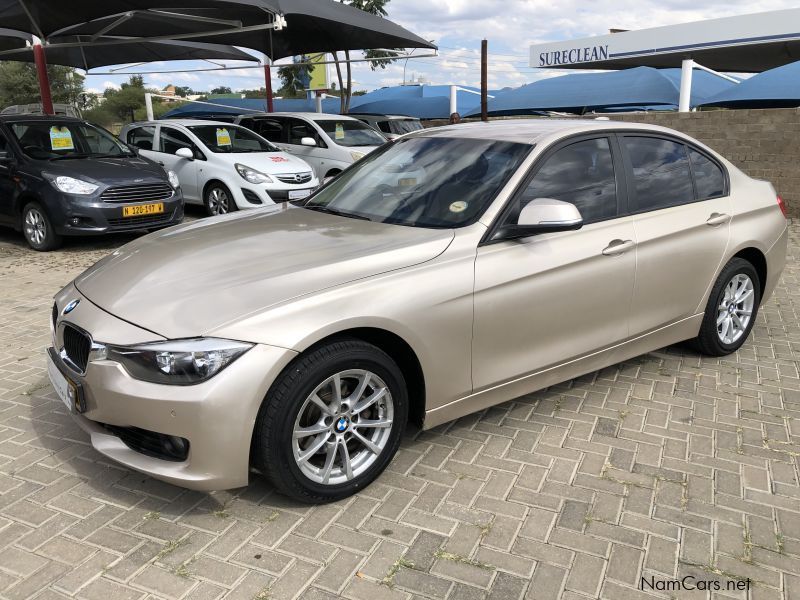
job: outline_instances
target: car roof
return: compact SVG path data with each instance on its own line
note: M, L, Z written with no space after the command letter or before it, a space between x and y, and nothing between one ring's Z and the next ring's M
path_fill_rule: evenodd
M348 116L354 116L360 118L386 119L391 120L415 120L417 121L421 119L416 117L405 115L396 115L392 114L390 115L380 114L358 113L354 113L350 112Z
M270 113L264 112L258 113L250 113L237 115L243 117L249 116L258 117L283 116L284 117L299 117L314 120L341 120L345 119L350 120L356 120L349 116L327 113L305 112L274 112Z
M534 144L541 139L548 136L571 135L606 131L629 130L659 133L665 133L686 137L678 132L661 126L639 123L605 120L573 119L531 118L529 119L509 119L497 121L463 123L426 129L409 134L411 136L488 139L530 144Z
M32 121L54 121L52 120L75 122L86 122L82 119L70 116L54 115L45 115L23 114L14 114L12 115L0 115L0 122Z
M160 120L146 121L139 121L131 123L126 127L156 125L163 124L183 126L185 127L197 125L218 125L223 124L228 126L235 125L229 122L216 120L198 119L158 119Z

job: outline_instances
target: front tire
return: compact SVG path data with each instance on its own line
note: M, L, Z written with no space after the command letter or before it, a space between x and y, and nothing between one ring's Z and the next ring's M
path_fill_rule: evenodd
M230 191L226 186L220 183L214 182L207 187L204 197L204 205L209 216L215 216L230 213L239 210Z
M692 341L696 349L705 354L712 356L723 356L733 353L743 345L753 328L761 299L761 283L758 273L751 263L737 256L729 261L720 274L712 289L698 336Z
M261 407L254 431L253 461L276 489L293 499L310 503L331 502L350 496L367 486L386 468L398 449L408 416L408 394L403 374L392 359L379 348L359 340L342 340L322 346L295 360L276 380Z
M22 232L29 246L36 251L51 251L61 246L63 237L57 234L47 213L38 202L30 202L23 208L22 217Z

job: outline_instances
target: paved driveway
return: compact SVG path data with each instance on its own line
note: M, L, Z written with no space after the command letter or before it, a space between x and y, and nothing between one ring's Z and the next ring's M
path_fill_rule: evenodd
M800 450L800 348L798 264L800 229L794 226L787 269L773 299L761 310L753 337L737 355L720 360L702 358L679 347L662 350L407 438L388 472L359 496L328 506L310 507L289 502L256 480L248 488L208 495L179 489L109 463L94 451L55 398L45 374L43 352L49 338L48 317L53 293L90 264L131 236L70 244L58 253L40 254L27 250L13 234L0 231L0 596L11 599L73 597L106 600L137 598L243 599L406 598L611 598L800 598L800 488L797 481ZM674 581L687 575L686 585L718 587L720 592L678 590Z

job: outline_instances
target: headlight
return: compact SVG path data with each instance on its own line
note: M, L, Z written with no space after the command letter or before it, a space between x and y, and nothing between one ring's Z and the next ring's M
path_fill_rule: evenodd
M177 174L173 170L168 170L167 175L170 185L175 189L180 188L180 182Z
M273 183L273 179L269 176L247 166L236 163L235 167L240 176L249 182L254 184Z
M354 162L355 162L367 155L366 154L362 152L354 151L350 151L351 158L352 158Z
M95 192L98 188L98 186L94 184L68 176L57 176L52 178L48 178L53 186L62 192L71 194L82 195L89 195Z
M107 346L107 359L118 362L125 368L132 377L148 382L172 385L191 385L207 380L217 374L252 347L252 344L216 338L196 338L152 343L129 347Z

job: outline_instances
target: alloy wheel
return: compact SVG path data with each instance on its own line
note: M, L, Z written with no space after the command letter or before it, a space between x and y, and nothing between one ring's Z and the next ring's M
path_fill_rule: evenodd
M725 287L723 297L718 307L717 322L717 333L721 342L725 344L733 344L746 332L752 316L755 296L753 282L747 274L739 273L733 277Z
M47 225L44 215L36 208L30 208L26 213L24 221L24 227L25 235L30 242L37 246L42 245L46 238L47 232Z
M335 485L348 482L362 474L376 461L389 442L393 425L394 405L391 393L385 382L373 372L360 369L353 369L339 372L329 377L316 387L303 403L294 424L292 439L293 456L302 473L310 480L323 485Z
M229 198L226 192L220 188L213 188L209 194L209 206L213 214L225 214L229 212Z

